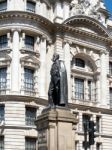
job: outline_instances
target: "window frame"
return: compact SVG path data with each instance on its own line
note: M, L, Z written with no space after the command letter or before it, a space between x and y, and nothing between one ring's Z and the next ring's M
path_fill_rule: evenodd
M84 132L84 124L86 120L87 122L87 127L89 130L89 122L91 119L91 115L87 114L83 114L82 117L82 128Z
M78 78L77 77L73 79L75 80L75 99L78 99L78 100L84 100L84 79L81 78ZM76 84L76 79L78 82L77 82L78 84ZM79 81L82 81L79 83ZM83 83L83 85L81 85ZM81 87L79 85L81 85ZM81 92L80 92L81 89ZM80 83L81 83L81 84Z
M0 49L4 49L8 47L8 41L7 34L3 34L5 35L1 35L0 38Z
M0 8L0 12L8 10L7 9L7 0L2 0L1 2L0 0L0 5L2 5ZM3 8L3 6L4 6L4 7Z
M0 91L8 89L7 88L7 67L2 67L4 68L0 68ZM3 74L3 73L5 69L5 74Z
M4 136L0 136L0 150L4 150Z
M34 92L34 73L35 73L35 70L30 68L32 68L24 67L24 89L26 92ZM27 72L25 70L27 70ZM29 89L28 87L30 87ZM30 78L30 77L32 77ZM30 79L30 80L29 80Z
M27 0L27 2L26 2L26 11L34 13L36 12L36 2L30 0ZM31 9L32 7L33 9ZM29 6L31 6L29 7ZM29 5L29 6L28 6Z
M75 58L75 65L76 67L85 68L85 61L83 59L79 58Z
M25 150L36 150L37 139L32 137L25 137ZM32 142L33 140L33 147L32 145L31 141ZM30 146L28 149L29 144ZM34 145L35 142L35 147Z
M109 63L109 75L112 76L112 62L110 60Z
M34 51L35 39L35 37L33 36L27 35L26 33L25 38L25 48L30 51Z
M35 126L35 123L34 123L36 119L37 109L33 107L26 106L25 111L25 125L30 126ZM34 116L33 117L31 116L33 113Z

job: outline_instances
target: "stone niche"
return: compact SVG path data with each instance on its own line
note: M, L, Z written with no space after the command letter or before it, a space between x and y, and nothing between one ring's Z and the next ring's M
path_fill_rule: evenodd
M78 121L76 118L75 114L72 114L69 109L63 108L53 108L55 109L49 108L51 109L45 109L40 116L39 115L35 123L37 127L38 133L38 150L73 150L73 149L75 150L75 131L76 127L75 127L78 122Z

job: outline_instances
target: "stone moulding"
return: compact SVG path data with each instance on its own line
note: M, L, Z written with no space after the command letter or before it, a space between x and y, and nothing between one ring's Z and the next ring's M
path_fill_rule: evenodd
M43 28L48 31L51 36L54 36L54 34L59 33L63 34L64 37L64 34L69 33L73 35L79 34L83 36L85 36L102 41L109 43L111 46L112 40L112 39L106 28L100 23L96 20L92 18L83 16L80 16L72 17L66 20L61 24L57 23L54 23L44 17L40 16L40 15L28 12L20 11L7 11L3 13L0 13L0 21L5 19L9 20L7 19L11 20L19 18L24 19L35 21L41 25L41 28ZM100 30L102 34L97 34L86 31L79 29L78 29L72 24L78 23L76 22L80 22L84 23L85 22L91 24L91 26L95 27L95 28Z

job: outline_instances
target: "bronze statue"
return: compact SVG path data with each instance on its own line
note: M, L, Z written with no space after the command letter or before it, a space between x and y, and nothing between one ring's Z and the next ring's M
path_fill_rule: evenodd
M68 96L68 91L67 87L68 89L67 82L67 75L64 63L63 61L59 60L59 55L55 53L54 53L52 61L53 61L53 62L50 73L51 75L51 79L49 87L48 95L49 105L52 106L64 106L64 108L67 104Z

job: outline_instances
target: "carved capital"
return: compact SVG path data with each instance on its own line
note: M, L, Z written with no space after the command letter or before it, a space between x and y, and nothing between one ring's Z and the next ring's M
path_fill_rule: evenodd
M21 29L19 28L12 28L11 31L13 33L16 31L20 33L21 31Z

